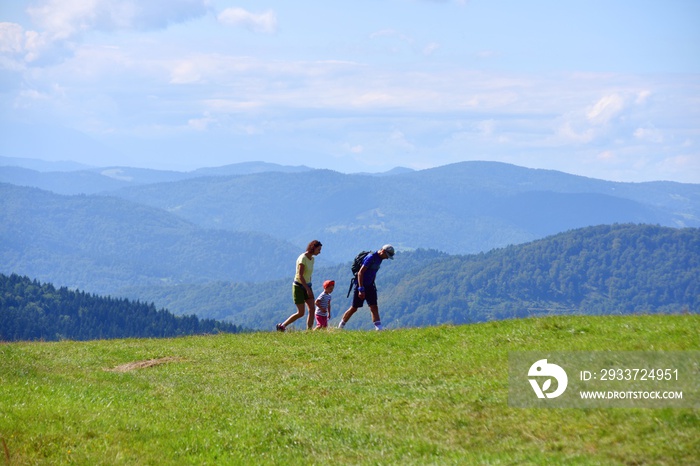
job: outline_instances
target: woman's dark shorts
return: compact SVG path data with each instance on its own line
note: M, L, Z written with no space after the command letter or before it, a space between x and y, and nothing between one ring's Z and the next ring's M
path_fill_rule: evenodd
M313 298L313 290L311 296L308 295L306 288L293 282L293 299L295 304L301 304L306 302L309 298ZM310 283L309 285L309 289L312 289Z

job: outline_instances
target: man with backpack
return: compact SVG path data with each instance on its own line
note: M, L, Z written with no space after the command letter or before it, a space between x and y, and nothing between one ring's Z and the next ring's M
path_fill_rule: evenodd
M393 260L395 253L394 247L388 243L382 247L379 251L373 252L363 252L358 255L353 266L353 273L358 266L360 266L353 280L355 286L352 305L343 315L337 328L342 329L358 308L363 307L365 300L370 308L372 320L376 330L383 330L379 314L377 292L375 281L376 275L383 260L388 259Z

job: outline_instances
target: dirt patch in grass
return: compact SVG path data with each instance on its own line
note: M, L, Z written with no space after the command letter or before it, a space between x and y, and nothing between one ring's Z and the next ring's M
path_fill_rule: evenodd
M165 357L163 358L151 359L149 360L132 362L120 365L110 369L106 369L104 370L115 372L128 372L134 370L147 368L168 363L175 362L181 362L185 360L178 357Z

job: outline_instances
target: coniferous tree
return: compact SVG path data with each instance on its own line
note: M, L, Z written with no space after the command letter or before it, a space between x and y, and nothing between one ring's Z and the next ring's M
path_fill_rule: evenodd
M109 338L121 338L172 337L185 335L222 332L236 333L242 330L233 324L207 319L200 320L195 316L176 316L163 309L157 310L153 303L131 302L125 299L92 295L78 290L72 291L64 287L57 289L52 284L45 284L14 274L8 276L0 273L0 340L7 341L32 340L43 340L47 341L63 339L82 340Z

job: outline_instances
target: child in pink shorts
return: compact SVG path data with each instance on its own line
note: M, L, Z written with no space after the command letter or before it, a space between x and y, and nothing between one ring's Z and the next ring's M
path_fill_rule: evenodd
M315 329L323 328L327 328L328 322L331 318L331 294L334 290L335 282L332 280L326 280L323 284L324 291L315 299L315 313L316 325Z

